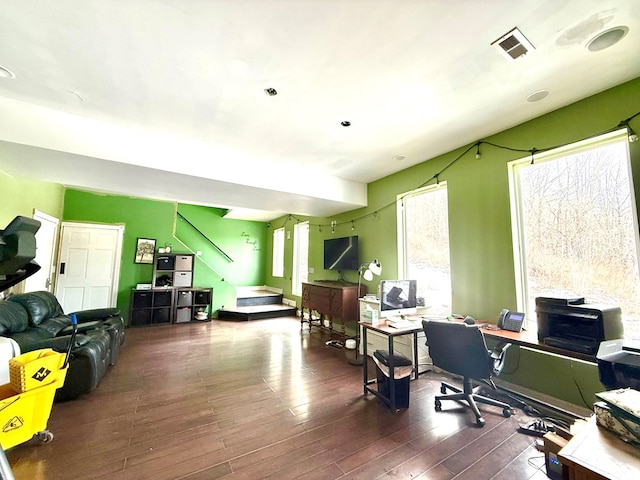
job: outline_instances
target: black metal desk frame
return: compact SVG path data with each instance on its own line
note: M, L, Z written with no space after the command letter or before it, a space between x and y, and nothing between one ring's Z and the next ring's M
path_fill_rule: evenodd
M406 335L412 335L413 343L413 378L417 379L419 374L418 353L418 333L423 330L421 323L417 322L415 327L396 328L388 326L385 321L381 321L377 326L366 322L358 322L362 326L363 364L363 385L364 395L371 393L375 395L395 413L398 411L395 400L395 381L393 359L393 341L395 337ZM370 329L387 336L388 340L389 362L389 398L383 395L369 385L377 383L377 379L368 379L367 342L367 330Z

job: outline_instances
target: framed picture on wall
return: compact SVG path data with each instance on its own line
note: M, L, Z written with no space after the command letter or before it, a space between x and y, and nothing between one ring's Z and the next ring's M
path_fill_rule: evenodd
M142 238L138 238L137 240L135 256L134 263L141 264L153 264L153 261L156 243L155 239Z

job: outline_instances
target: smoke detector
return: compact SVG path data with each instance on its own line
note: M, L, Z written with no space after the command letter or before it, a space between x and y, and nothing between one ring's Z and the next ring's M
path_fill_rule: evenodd
M511 62L526 55L536 49L519 30L517 27L502 36L491 44L493 46L506 58Z

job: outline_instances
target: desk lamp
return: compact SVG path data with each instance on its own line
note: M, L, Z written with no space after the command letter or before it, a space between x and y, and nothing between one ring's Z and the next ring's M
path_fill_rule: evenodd
M381 275L382 268L380 262L376 259L374 260L363 264L359 267L358 272L357 305L358 305L357 312L357 321L360 321L360 307L361 285L362 276L365 280L369 281L373 280L375 274L377 276ZM359 357L359 340L360 336L359 334L360 328L357 324L356 343L356 350L355 359L348 361L352 365L361 365L363 361L362 357Z

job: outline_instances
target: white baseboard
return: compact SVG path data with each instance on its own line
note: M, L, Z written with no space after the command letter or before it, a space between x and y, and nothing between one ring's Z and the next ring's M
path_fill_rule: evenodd
M283 298L282 303L289 306L295 307L296 305L296 304L295 300L290 299L286 298Z

